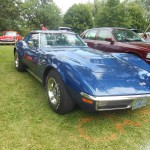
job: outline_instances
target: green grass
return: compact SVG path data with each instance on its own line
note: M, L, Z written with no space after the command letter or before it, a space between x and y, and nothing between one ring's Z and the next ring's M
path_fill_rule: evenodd
M40 83L27 72L20 73L16 71L14 65L13 50L13 46L0 46L0 150L73 150L77 149L84 150L128 150L150 150L150 104L143 108L133 111L129 110L117 111L113 111L93 113L88 113L78 108L72 112L68 114L64 115L58 115L51 110L48 103L45 90Z

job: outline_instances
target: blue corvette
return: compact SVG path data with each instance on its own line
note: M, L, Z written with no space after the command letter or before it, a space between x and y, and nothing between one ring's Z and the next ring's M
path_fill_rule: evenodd
M147 105L150 100L150 66L141 59L134 55L128 54L110 53L106 53L96 50L90 48L86 46L86 45L78 35L72 32L62 31L37 31L39 30L31 32L25 37L23 41L19 41L16 45L14 49L15 66L18 71L22 71L26 70L39 80L46 87L47 95L50 106L55 112L59 114L63 114L72 111L76 103L83 108L90 111L96 111L120 109L125 109L129 108L134 109L142 107Z

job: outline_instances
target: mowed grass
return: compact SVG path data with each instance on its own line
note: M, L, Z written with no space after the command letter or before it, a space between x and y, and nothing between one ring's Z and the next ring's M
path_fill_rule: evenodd
M79 150L120 150L150 150L150 105L134 111L130 110L116 111L112 111L93 113L89 113L77 108L72 112L65 115L58 115L51 110L48 103L45 90L39 82L27 72L20 73L15 70L14 63L13 50L13 46L0 46L0 150Z

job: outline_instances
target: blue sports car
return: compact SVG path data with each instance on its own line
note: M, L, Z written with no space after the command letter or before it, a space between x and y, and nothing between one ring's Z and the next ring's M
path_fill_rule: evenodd
M129 108L134 109L147 105L150 100L150 66L140 58L136 56L131 54L115 53L107 53L97 50L92 49L87 46L78 35L72 32L62 31L50 31L48 30L44 31L39 30L30 32L22 41L18 41L14 49L15 66L18 71L22 71L26 70L39 80L46 87L47 95L50 106L56 113L61 114L67 113L73 110L74 106L76 104L89 111L98 111L120 109L125 109Z

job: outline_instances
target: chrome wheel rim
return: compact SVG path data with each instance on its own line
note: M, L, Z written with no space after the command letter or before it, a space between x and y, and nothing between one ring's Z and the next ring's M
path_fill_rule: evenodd
M18 68L19 62L18 58L18 54L16 52L15 57L15 64L16 68Z
M59 104L60 97L60 93L58 85L55 79L53 78L49 78L47 84L47 89L48 97L52 105L57 106L58 102Z

